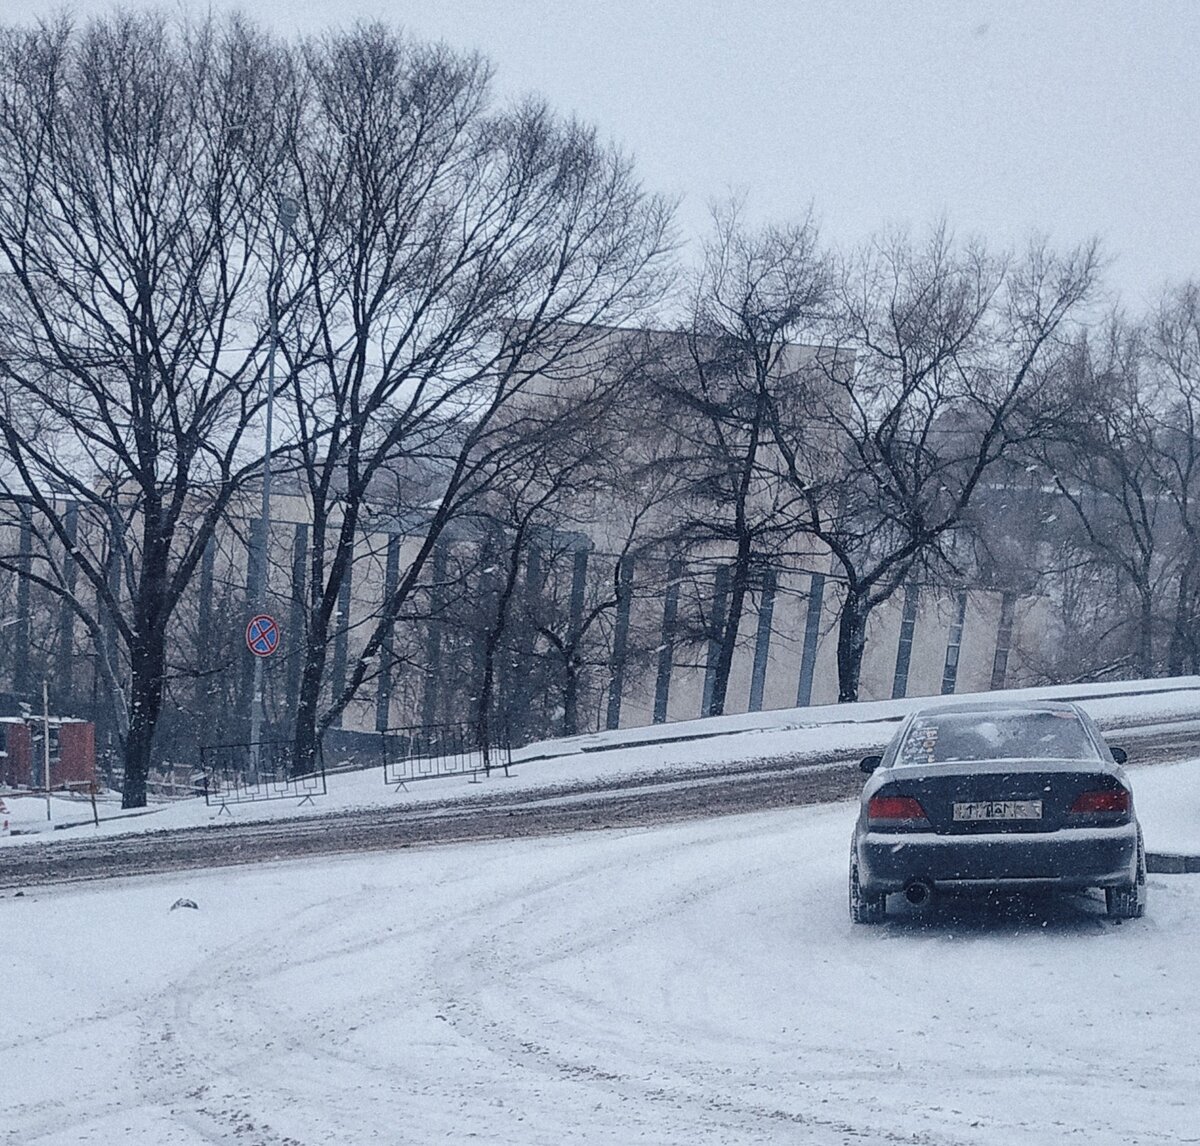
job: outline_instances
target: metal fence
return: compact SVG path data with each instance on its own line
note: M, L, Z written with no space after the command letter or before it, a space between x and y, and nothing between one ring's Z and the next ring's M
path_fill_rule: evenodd
M313 798L327 793L323 752L318 749L316 767L310 772L300 775L292 775L292 741L265 741L257 742L204 746L201 750L206 805L219 805L223 812L231 805L285 799L299 799L301 803L312 802Z
M512 753L508 735L499 731L484 738L477 724L449 724L389 729L380 733L384 766L384 782L398 787L412 781L447 776L488 774L500 768L507 777L512 761Z

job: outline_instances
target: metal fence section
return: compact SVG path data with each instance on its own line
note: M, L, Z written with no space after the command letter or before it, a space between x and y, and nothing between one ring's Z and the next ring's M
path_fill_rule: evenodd
M262 742L205 746L201 747L206 805L219 805L223 812L231 805L286 799L299 799L301 804L313 801L314 797L327 792L323 751L318 750L315 770L302 775L292 775L292 743L288 741L266 741Z
M420 779L462 775L476 777L501 768L508 777L512 759L511 745L506 733L496 733L485 738L476 724L448 724L389 729L380 733L386 783L398 787Z

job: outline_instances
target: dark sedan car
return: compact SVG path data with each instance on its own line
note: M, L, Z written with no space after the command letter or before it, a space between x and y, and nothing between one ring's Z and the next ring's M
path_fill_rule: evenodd
M1108 915L1119 918L1141 917L1145 906L1145 853L1121 750L1108 748L1093 721L1075 705L1050 703L1027 705L993 703L932 708L916 712L905 721L882 757L866 757L860 768L871 775L864 788L850 857L850 914L855 923L875 923L885 918L887 894L902 892L912 904L923 905L938 891L970 891L1104 888Z

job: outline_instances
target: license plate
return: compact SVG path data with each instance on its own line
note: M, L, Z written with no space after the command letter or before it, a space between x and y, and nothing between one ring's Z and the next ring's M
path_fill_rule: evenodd
M957 802L953 805L953 820L958 821L985 821L1040 820L1042 816L1042 800L1037 800Z

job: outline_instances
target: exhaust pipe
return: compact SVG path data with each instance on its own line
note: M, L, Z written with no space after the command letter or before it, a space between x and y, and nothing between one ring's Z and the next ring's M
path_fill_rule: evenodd
M912 880L904 887L904 895L908 902L917 907L926 907L933 897L933 886L926 880Z

